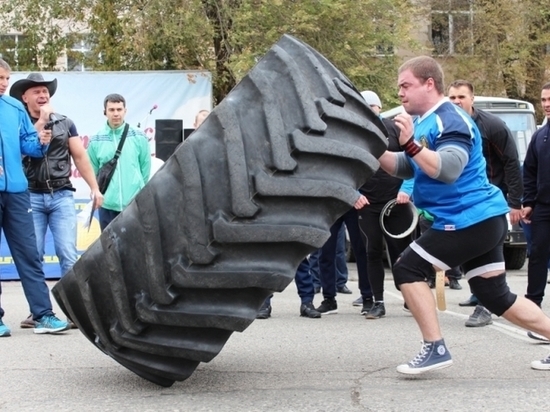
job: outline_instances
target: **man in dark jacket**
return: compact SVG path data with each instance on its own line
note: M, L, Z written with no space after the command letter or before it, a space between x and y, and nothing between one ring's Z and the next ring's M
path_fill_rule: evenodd
M71 268L78 258L76 246L77 236L77 225L75 204L73 196L74 190L71 181L71 159L91 190L95 208L101 206L103 197L99 190L93 170L84 147L73 122L65 116L54 112L49 100L57 89L57 80L45 81L40 73L31 73L26 79L22 79L14 83L10 90L10 95L23 103L36 129L46 128L52 130L52 140L43 157L37 158L26 156L23 161L29 189L38 250L42 258L44 254L45 237L48 226L53 236L56 254L59 259L62 276ZM24 328L34 326L33 318L30 316L20 324Z
M539 306L542 302L548 275L547 265L550 257L550 238L548 234L550 230L550 167L550 143L548 139L550 132L550 121L549 121L533 135L526 154L523 167L523 180L525 189L524 193L522 217L525 223L531 224L531 247L528 265L528 281L526 297ZM550 120L550 82L542 86L541 101L546 117Z
M493 114L474 108L474 92L473 85L465 80L455 80L449 87L448 94L449 100L463 109L470 115L480 130L482 141L483 154L486 161L486 168L489 181L503 192L510 208L509 217L512 224L518 224L521 216L521 200L523 192L523 186L517 148L511 132L502 120ZM487 325L492 323L491 313L477 302L477 298L473 294L468 301L461 302L460 306L476 306L474 312L464 324L469 327L478 327Z

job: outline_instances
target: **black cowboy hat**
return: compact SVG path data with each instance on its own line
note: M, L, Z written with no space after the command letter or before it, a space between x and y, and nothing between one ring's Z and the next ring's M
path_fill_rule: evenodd
M22 101L22 95L30 88L38 86L45 86L48 90L51 98L53 96L57 88L57 78L50 81L45 81L41 73L30 73L26 79L21 79L17 81L11 86L9 94L13 97L21 101Z

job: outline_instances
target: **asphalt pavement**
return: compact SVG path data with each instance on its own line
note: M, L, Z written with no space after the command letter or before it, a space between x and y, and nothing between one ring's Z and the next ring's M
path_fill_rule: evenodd
M191 377L168 388L159 387L137 376L101 352L76 329L60 335L35 335L32 330L19 328L19 322L28 315L28 307L19 282L3 282L2 306L7 311L4 320L12 329L12 337L0 338L0 411L358 411L546 411L550 409L550 372L531 370L530 361L545 357L550 349L549 345L536 344L527 337L526 332L495 316L493 325L481 328L466 328L463 323L474 308L460 308L457 303L469 296L468 284L462 279L463 291L446 290L448 311L439 313L445 339L454 360L453 367L410 378L396 373L396 366L411 359L419 352L421 337L411 316L402 311L403 302L388 273L386 277L386 318L367 321L351 303L358 297L357 281L350 280L347 285L354 291L354 295L337 295L339 313L318 319L299 318L299 300L293 283L282 293L274 296L272 318L265 320L256 320L244 333L234 333L218 356L211 363L201 364ZM512 291L523 294L526 287L526 268L507 274ZM350 278L357 279L351 263ZM320 304L322 297L316 294L315 305ZM550 305L545 302L546 313L550 313Z

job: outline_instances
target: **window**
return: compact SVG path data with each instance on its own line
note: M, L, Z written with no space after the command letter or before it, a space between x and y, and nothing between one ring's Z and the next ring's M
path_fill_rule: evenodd
M91 71L90 67L85 66L86 61L91 55L91 45L85 37L81 39L76 41L73 45L67 52L67 71Z
M459 54L470 54L473 50L473 0L433 0L431 6L432 6L431 17L431 38L434 48L434 53L438 55Z
M0 57L6 61L11 66L13 70L31 70L37 68L37 63L36 50L33 46L31 40L28 36L19 34L0 35Z

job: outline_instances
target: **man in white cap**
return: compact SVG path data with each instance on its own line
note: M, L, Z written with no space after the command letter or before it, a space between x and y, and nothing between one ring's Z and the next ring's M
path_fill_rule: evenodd
M381 101L379 97L375 92L368 90L367 91L363 91L361 94L367 103L375 113L379 115L382 107L382 105Z
M383 232L379 224L380 216L384 207L388 202L396 199L398 204L404 205L408 203L413 187L412 179L407 181L391 176L380 168L366 184L359 189L361 193L366 196L369 202L366 206L359 210L359 225L362 233L365 238L367 247L367 265L368 281L372 289L373 301L369 310L364 313L366 319L378 319L385 316L385 308L383 296L385 275L383 262L385 238L392 266L412 240L411 235L401 239L393 238ZM399 131L392 120L382 119L388 133L388 149L392 151L401 151L398 139ZM400 227L408 227L410 223L409 209L398 205L387 218ZM382 105L379 97L374 91L365 91L360 93L374 112L379 116ZM368 302L364 307L369 307Z

